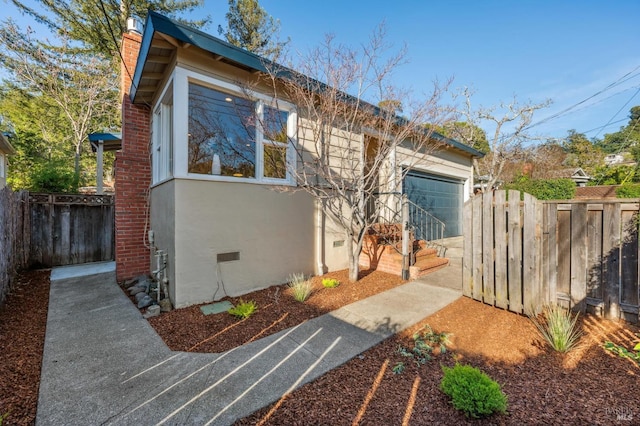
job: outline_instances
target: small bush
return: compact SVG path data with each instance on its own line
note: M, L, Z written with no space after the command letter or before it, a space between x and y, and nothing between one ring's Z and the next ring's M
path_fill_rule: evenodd
M544 307L541 316L530 315L530 318L547 343L556 351L564 353L569 351L576 346L582 333L576 327L578 315L573 316L569 310L557 305L549 305Z
M570 179L531 179L527 177L520 177L513 183L505 185L503 189L519 190L530 194L539 200L555 200L570 199L574 198L576 191L576 184ZM524 196L521 193L521 198Z
M340 285L340 281L334 278L324 278L323 280L322 278L322 283L323 287L328 288L334 288Z
M307 300L310 296L313 290L311 281L305 278L304 274L291 274L289 280L289 286L292 290L293 296L295 300L299 302L303 302Z
M622 198L640 198L640 184L634 184L626 183L628 184L623 184L616 189L616 193L617 197Z
M477 418L490 415L496 412L505 414L507 406L507 398L501 390L500 385L480 370L472 366L456 364L453 368L442 367L444 374L440 387L442 391L450 397L455 408L464 412L467 417Z
M235 306L227 311L230 314L240 319L245 319L251 316L255 311L257 307L254 301L244 301L240 298L240 302Z
M409 349L401 345L398 347L397 352L404 357L412 358L418 368L432 359L433 349L438 348L441 354L446 352L446 346L449 342L449 333L435 333L428 324L420 332L413 334L413 348ZM403 372L405 367L403 362L398 362L392 369L395 375Z

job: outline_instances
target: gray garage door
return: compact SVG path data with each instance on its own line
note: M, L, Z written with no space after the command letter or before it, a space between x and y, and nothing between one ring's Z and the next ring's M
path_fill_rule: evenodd
M435 175L411 171L406 175L403 187L403 191L411 201L445 223L445 237L450 237L462 235L463 188L463 182L457 180ZM427 239L434 238L437 236L421 235L420 237ZM429 231L422 231L428 235Z

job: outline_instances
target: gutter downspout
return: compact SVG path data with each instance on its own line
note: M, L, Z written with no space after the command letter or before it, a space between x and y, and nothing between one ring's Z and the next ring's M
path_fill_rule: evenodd
M315 275L324 275L323 249L324 243L323 220L323 216L322 201L317 199L315 205L316 209L315 228L316 226L315 239Z

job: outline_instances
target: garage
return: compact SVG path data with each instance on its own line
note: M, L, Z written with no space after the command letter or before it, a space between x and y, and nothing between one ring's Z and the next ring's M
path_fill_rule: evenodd
M444 237L452 237L462 235L463 190L464 186L463 181L437 175L414 171L410 171L406 176L404 180L403 191L413 203L417 205L445 223L445 232ZM426 229L418 231L420 239L431 239L430 231ZM436 234L432 237L437 238Z

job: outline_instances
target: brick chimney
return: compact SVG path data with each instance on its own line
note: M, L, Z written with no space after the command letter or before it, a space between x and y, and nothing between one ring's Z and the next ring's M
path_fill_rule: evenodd
M117 281L120 281L150 272L150 251L146 240L149 209L149 189L151 181L150 147L150 110L148 106L132 104L129 94L141 43L141 35L133 30L123 35L121 51L124 62L121 67L122 125L122 149L116 153L115 170L115 252Z

